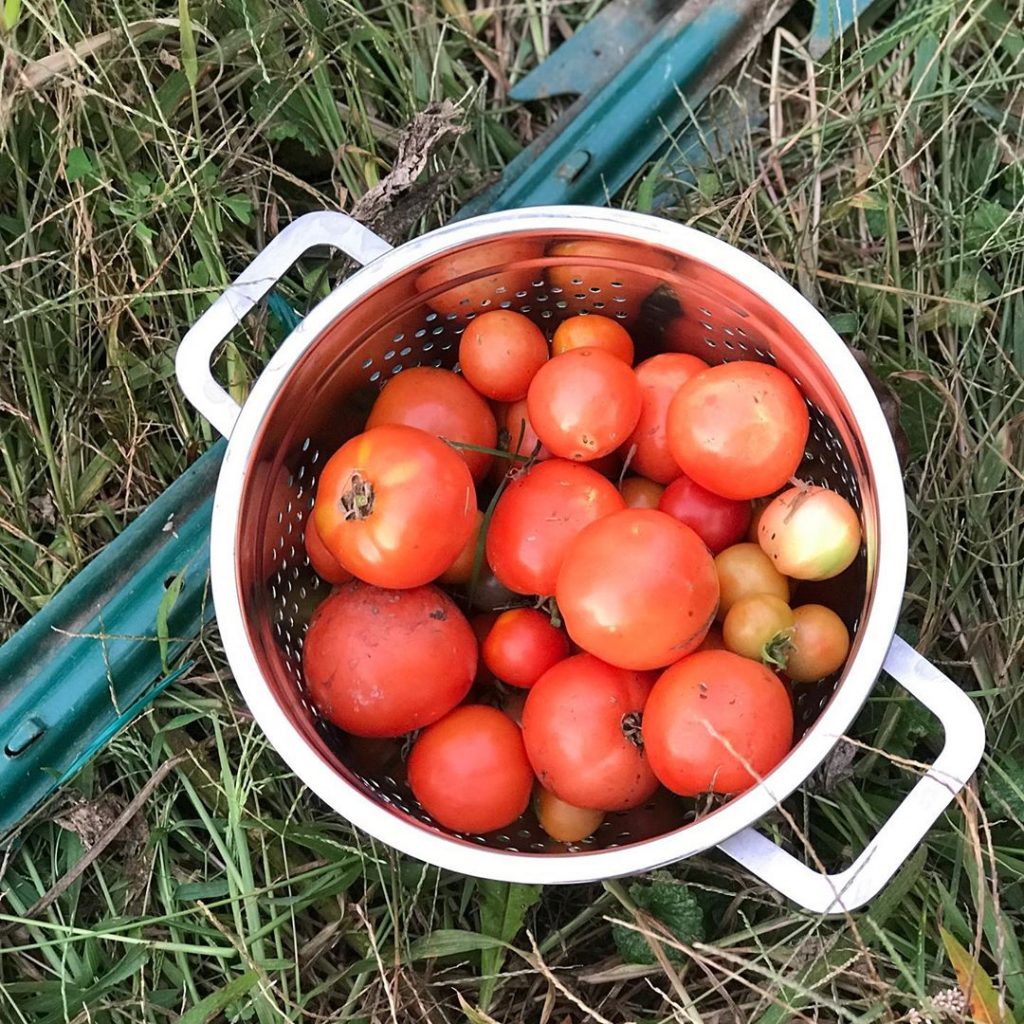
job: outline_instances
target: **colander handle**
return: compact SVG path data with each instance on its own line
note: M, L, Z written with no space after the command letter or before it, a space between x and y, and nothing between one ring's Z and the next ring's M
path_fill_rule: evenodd
M289 224L273 239L197 321L181 341L176 356L176 373L183 392L196 409L224 436L229 437L241 408L211 374L211 360L215 349L306 251L317 246L329 246L340 250L361 264L365 264L391 250L388 243L350 217L339 212L322 211L304 215Z
M721 843L719 848L779 892L813 912L823 914L844 913L861 906L877 894L919 844L927 831L960 789L964 787L981 760L985 742L983 719L966 693L897 635L893 640L882 667L940 720L946 737L939 756L850 867L839 874L828 875L801 862L751 827Z

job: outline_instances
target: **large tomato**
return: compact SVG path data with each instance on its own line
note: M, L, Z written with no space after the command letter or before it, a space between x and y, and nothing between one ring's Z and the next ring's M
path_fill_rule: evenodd
M560 459L550 459L533 466L510 483L496 504L486 535L486 558L498 580L515 593L553 595L566 548L579 531L592 522L624 508L624 500L612 483L589 468Z
M303 644L304 677L311 700L323 716L343 730L364 737L394 737L437 721L466 696L476 674L478 650L474 631L452 600L435 586L402 590L385 590L352 580L327 598L313 616Z
M702 487L685 474L680 474L667 486L659 501L658 508L693 529L707 545L712 553L716 554L743 539L749 526L751 515L750 501L738 501L720 496Z
M527 397L529 416L539 438L554 455L578 461L588 461L610 454L628 437L635 427L641 411L640 387L629 365L603 349L580 348L571 350L553 358L538 370L531 383Z
M516 608L504 612L495 621L481 647L481 655L488 669L500 680L514 686L529 688L553 665L569 656L569 640L565 633L551 623L550 616L531 608Z
M581 314L563 321L556 329L552 337L552 355L558 355L576 348L602 348L621 359L628 365L632 365L634 353L634 345L631 337L624 327L617 321L608 317L594 314Z
M577 807L604 810L625 810L643 804L657 788L657 782L646 761L640 737L640 720L653 680L653 675L615 668L586 653L563 660L543 675L528 693L523 713L523 735L529 760L542 785L562 800Z
M645 751L657 778L674 793L691 797L707 792L734 794L746 790L768 774L791 749L793 732L793 715L789 697L781 681L763 665L727 651L699 651L668 668L657 681L643 712L643 736Z
M527 809L535 779L525 753L521 731L507 716L497 709L481 705L467 705L458 708L424 731L413 746L407 764L409 783L418 801L438 823L451 830L466 833L486 833L510 825Z
M609 239L579 239L554 243L549 247L547 255L551 257L571 257L566 262L547 268L548 283L573 311L586 309L615 317L627 324L638 316L643 302L661 283L660 277L649 271L670 270L675 262L671 256L642 243Z
M497 433L495 418L488 404L463 378L449 370L425 366L409 368L390 378L375 402L366 423L366 429L384 425L401 424L418 428L445 440L464 443L483 448L495 448ZM466 463L476 481L480 481L486 474L492 459L491 454L460 447L457 452Z
M636 366L635 374L641 390L642 406L640 417L634 430L623 446L626 451L635 445L631 466L636 473L666 485L680 474L679 466L668 448L666 429L668 408L675 395L683 384L698 373L708 368L707 364L693 355L669 352L653 356Z
M739 500L765 496L781 488L795 473L802 458L809 431L809 414L800 391L787 375L772 365L750 361L737 361L713 366L694 376L681 387L669 407L667 422L668 448L683 471L704 488L722 496Z
M492 308L514 296L516 292L529 290L541 271L523 265L543 255L543 244L529 239L509 238L501 241L490 240L483 244L438 258L416 279L415 288L419 293L427 293L446 284L452 286L427 299L429 306L448 319L466 319L468 315Z
M466 464L451 447L430 434L405 425L375 427L346 442L325 464L313 513L320 538L342 566L359 578L380 587L406 588L423 585L444 573L465 547L475 526L476 498L472 477Z
M716 613L719 592L713 559L702 541L691 529L657 510L628 509L597 521L581 531L566 552L557 580L556 599L569 635L581 648L611 664L632 669L651 669L666 666L694 650L703 639Z
M548 344L541 330L527 317L514 311L499 309L479 315L467 326L460 339L459 362L463 374L478 392L496 401L509 402L524 398L535 374L549 358Z

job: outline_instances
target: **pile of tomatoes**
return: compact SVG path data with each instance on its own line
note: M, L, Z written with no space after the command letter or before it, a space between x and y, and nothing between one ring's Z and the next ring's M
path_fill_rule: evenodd
M808 409L794 381L774 365L743 360L710 366L689 353L663 352L634 365L634 340L618 321L590 313L565 319L549 340L534 322L515 311L495 310L471 319L460 340L458 372L430 367L403 370L382 387L362 433L345 443L325 464L305 540L312 567L335 588L314 613L302 650L308 696L326 719L355 738L410 737L406 768L412 793L434 820L457 833L486 833L509 826L534 803L540 824L557 842L581 842L601 824L605 813L644 805L661 785L683 797L741 793L770 772L792 747L794 725L791 691L841 670L850 648L847 627L834 611L818 603L793 607L797 582L835 577L852 564L862 544L859 517L842 496L796 479L809 433Z

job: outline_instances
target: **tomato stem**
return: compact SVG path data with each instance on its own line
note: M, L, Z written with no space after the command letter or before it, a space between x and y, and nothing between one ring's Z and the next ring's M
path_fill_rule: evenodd
M642 713L639 711L631 711L623 715L620 724L623 734L636 748L642 752L644 748L642 733Z
M762 662L770 668L785 669L789 655L794 648L793 639L794 630L790 628L777 633L762 647L761 658Z
M364 478L357 472L353 472L349 479L349 485L347 489L342 495L340 500L345 520L364 520L372 513L374 505L374 491L372 483Z

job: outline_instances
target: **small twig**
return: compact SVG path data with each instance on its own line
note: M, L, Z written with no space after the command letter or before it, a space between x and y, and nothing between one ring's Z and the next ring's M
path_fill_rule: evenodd
M192 751L187 751L172 758L161 765L121 813L69 871L21 916L25 918L34 918L64 894L115 839L142 807L156 788L176 766L192 756Z

